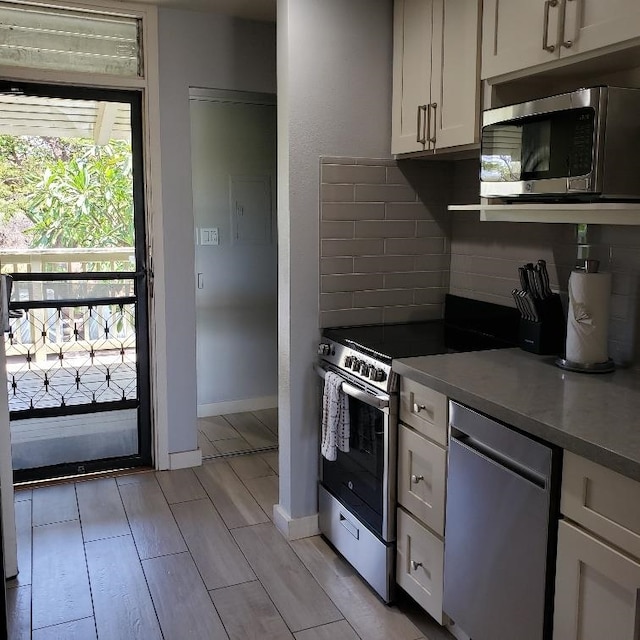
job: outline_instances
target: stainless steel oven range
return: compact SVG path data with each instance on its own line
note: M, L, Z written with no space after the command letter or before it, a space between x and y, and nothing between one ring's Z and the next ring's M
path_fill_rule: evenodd
M347 396L350 421L349 452L338 451L335 462L321 458L319 492L319 524L321 532L387 603L393 600L395 587L396 493L396 472L398 416L398 378L392 371L392 360L397 358L516 345L518 314L514 309L448 295L445 307L445 320L402 324L362 326L325 329L318 350L317 372L322 379L329 370L342 377L342 390Z

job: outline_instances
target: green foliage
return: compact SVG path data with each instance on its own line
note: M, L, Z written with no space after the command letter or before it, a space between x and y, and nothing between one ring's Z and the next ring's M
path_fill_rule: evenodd
M35 225L29 231L33 246L44 247L99 247L132 246L134 242L131 156L129 148L125 143L115 143L103 146L74 142L78 147L69 160L60 159L47 164L43 174L38 180L30 179L31 193L27 196L25 212Z
M112 141L109 145L97 146L90 140L0 135L0 201L2 205L0 220L7 221L13 216L26 215L33 225L27 230L31 246L53 248L133 246L133 183L130 144L124 141Z

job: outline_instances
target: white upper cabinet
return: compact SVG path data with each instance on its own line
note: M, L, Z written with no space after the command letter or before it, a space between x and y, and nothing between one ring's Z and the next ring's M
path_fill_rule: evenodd
M592 53L603 48L621 43L626 47L640 42L640 2L635 0L533 0L485 0L483 13L482 80L552 62L585 53Z
M565 6L565 19L563 32L561 36L561 56L573 55L628 41L640 37L640 0L581 0L564 0Z
M484 0L482 32L482 65L481 78L485 79L544 63L557 58L557 41L559 36L561 1L557 0Z
M392 153L396 154L436 150L478 142L479 93L478 65L479 61L479 0L396 0L394 4L394 41Z

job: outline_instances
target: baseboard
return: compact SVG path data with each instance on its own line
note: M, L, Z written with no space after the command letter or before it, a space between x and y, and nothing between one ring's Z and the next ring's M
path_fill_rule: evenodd
M201 466L202 462L202 453L200 449L196 449L190 451L171 453L169 455L169 468L172 470Z
M274 523L277 529L290 541L314 536L320 533L318 522L318 514L307 516L302 518L292 519L280 504L276 504L273 508Z
M278 405L278 398L275 394L274 396L269 396L239 400L198 405L197 410L197 418L206 417L245 412L256 411L264 409L276 408Z

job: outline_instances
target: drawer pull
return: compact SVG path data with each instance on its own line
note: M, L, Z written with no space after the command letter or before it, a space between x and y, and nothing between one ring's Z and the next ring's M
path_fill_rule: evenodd
M423 475L419 475L413 474L412 473L411 480L413 484L418 484L419 482L424 480L424 476Z
M413 405L413 409L414 413L419 413L424 410L425 412L427 409L426 405L415 403Z
M352 523L341 513L339 515L339 521L342 526L357 540L359 539L359 531L357 527Z
M413 560L411 562L411 566L412 570L416 571L418 568L423 566L423 563L421 562L417 562Z

